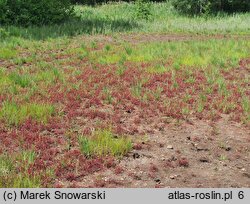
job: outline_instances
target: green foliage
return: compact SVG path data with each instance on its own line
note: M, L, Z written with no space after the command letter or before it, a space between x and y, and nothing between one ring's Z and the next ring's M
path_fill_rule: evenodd
M17 56L17 54L16 50L9 48L2 47L0 50L0 59L11 59Z
M97 4L106 3L109 1L107 0L71 0L72 3L77 4L85 4L93 6Z
M148 20L152 14L151 11L151 7L149 3L148 4L148 0L136 0L136 5L135 10L136 8L135 13L135 17L139 19L143 19Z
M5 29L0 28L0 41L1 39L5 39L6 38L9 37L9 32L7 32ZM1 13L0 14L1 15ZM2 18L0 17L0 18ZM1 12L1 11L0 11Z
M74 4L84 4L93 6L97 4L103 4L111 2L113 3L115 2L119 2L117 3L121 2L121 0L72 0L70 1ZM167 0L149 0L147 1L156 2L160 2L169 1ZM124 2L133 2L137 0L122 0L123 3Z
M210 0L203 0L205 1L199 0L172 0L173 6L181 13L187 14L191 14L195 15L196 14L200 14L209 12L211 8L210 9L211 4Z
M107 130L98 130L96 131L95 131L90 139L84 136L79 137L79 143L81 151L83 154L89 157L96 156L104 156L108 155L117 156L119 157L124 155L130 151L132 147L132 143L131 143L130 139L123 137L119 138L115 138L111 131Z
M21 86L23 88L28 87L31 83L32 80L31 79L29 75L19 75L18 73L14 72L10 74L9 78L17 85Z
M19 25L23 26L36 25L44 25L62 22L64 20L68 17L73 14L73 9L69 0L39 0L41 1L33 0L0 0L0 24Z

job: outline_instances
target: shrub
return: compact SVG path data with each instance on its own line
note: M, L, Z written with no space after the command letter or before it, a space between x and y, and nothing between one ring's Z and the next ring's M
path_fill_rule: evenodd
M91 6L102 3L107 3L108 0L71 0L72 3L77 4L82 4L93 5Z
M136 0L136 4L135 2L136 6L135 17L139 19L143 19L148 20L152 14L151 15L151 10L150 5L148 0Z
M175 8L181 13L182 13L190 15L197 15L207 13L228 12L226 13L241 12L245 12L250 11L250 1L248 0L172 0L172 3Z
M91 5L102 4L110 2L133 2L138 0L71 0L72 3L77 4L86 4ZM147 1L156 2L161 2L170 1L168 0L149 0Z
M56 23L60 23L61 22L73 14L73 8L71 4L70 0L38 0L40 1L34 0L0 0L0 24L11 24L24 26L35 25L44 25Z
M5 29L1 28L0 29L0 40L3 39L4 39L10 36L9 31L8 33ZM1 12L0 14L1 16Z

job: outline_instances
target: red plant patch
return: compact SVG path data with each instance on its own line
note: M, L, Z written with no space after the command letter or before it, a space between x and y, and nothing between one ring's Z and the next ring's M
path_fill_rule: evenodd
M186 158L182 158L178 160L178 162L179 166L184 167L188 167L189 165L189 163L187 159Z

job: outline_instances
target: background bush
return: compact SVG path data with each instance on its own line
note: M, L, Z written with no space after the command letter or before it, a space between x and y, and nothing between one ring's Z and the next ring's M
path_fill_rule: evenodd
M80 4L82 4L93 5L106 3L111 2L122 2L120 1L127 2L133 2L138 0L71 0L72 3L77 4L75 3ZM165 2L170 0L149 0L147 1L156 2Z
M69 17L73 13L73 9L71 6L70 0L0 0L0 24L6 24L27 26L32 25L44 25L62 22L64 20Z
M23 26L36 25L48 25L56 23L59 23L63 21L73 14L73 4L84 4L93 5L110 2L117 2L120 0L114 0L112 1L108 0L0 0L0 25L19 25ZM194 15L207 14L222 12L226 12L230 13L237 12L243 12L250 11L250 0L147 0L153 2L161 2L165 1L172 2L172 5L182 14ZM150 17L152 10L149 4L143 0L123 0L127 2L132 2L137 1L136 12L135 10L136 16L138 18L148 19Z
M152 14L151 11L152 10L150 4L149 5L149 0L136 0L135 3L136 4L135 17L139 19L143 19L148 20Z
M181 13L193 15L208 13L212 13L225 12L229 13L238 12L245 12L250 11L250 0L172 0L173 6Z
M147 1L156 2L165 2L172 1L173 5L180 13L196 15L198 14L209 13L226 12L230 13L235 12L245 12L250 11L250 0L149 0ZM120 0L71 0L72 4L73 3L92 5L100 4L110 2L117 2L122 1ZM128 2L133 2L138 0L123 0L121 0L123 1Z

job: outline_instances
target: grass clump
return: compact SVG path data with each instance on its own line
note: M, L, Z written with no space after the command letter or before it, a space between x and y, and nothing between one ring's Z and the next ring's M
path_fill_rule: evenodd
M47 123L47 122L49 118L54 112L54 108L52 105L46 104L36 104L34 103L22 105L17 105L17 104L13 102L5 101L2 106L0 110L0 119L2 119L9 125L14 125L16 126L20 124L26 120L30 118L39 122L43 123Z
M132 85L131 91L132 95L137 98L140 98L142 94L143 84L140 82L136 83L133 87Z
M32 82L31 77L28 75L21 75L15 72L11 73L9 77L11 81L12 81L17 85L21 86L23 88L30 86Z
M4 59L5 60L15 58L17 56L17 52L15 50L7 48L1 48L0 51L0 59Z
M244 98L243 96L242 102L241 102L244 113L246 117L245 119L246 121L244 122L248 123L246 122L250 122L250 101L248 97L247 99L246 95Z
M165 65L158 64L157 65L149 67L148 69L147 67L147 72L154 74L161 74L167 71L167 68L163 66Z
M151 5L148 0L136 0L135 6L136 4L135 15L134 13L135 17L135 18L140 19L149 20L149 18L150 18L152 14L151 12L152 8L151 10Z
M80 148L82 153L88 157L97 156L105 156L110 155L120 157L126 154L130 151L132 147L132 143L130 139L124 137L118 138L115 137L110 130L98 130L93 133L91 138L88 138L84 136L80 136L79 138L79 142Z

